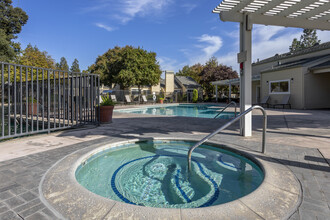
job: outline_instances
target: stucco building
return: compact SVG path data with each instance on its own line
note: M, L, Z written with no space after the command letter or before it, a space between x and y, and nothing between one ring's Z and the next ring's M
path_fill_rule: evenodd
M313 46L313 47L297 51L280 54L256 62L252 64L252 103L258 104L263 97L268 96L270 97L268 102L271 104L278 104L284 95L290 95L290 99L289 101L292 107L296 109L313 109L330 108L330 42L329 42ZM239 85L239 79L234 80L220 81L213 82L214 85Z

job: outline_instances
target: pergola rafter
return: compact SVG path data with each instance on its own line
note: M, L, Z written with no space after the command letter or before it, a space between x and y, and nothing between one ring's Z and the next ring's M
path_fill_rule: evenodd
M305 13L301 15L302 18L311 19L313 19L314 16L324 12L330 9L330 2L327 3L322 5L320 5L316 8ZM328 23L330 27L330 22L328 22ZM318 20L317 18L316 20Z
M314 0L303 0L305 1L301 1L287 9L288 10L285 10L278 14L278 16L284 16L284 17L288 16L293 13L297 11L305 8L306 7L310 7L309 5L313 4L316 1Z
M240 111L243 112L252 106L252 95L251 84L253 79L252 77L251 54L251 35L253 24L273 25L277 26L292 27L308 29L330 30L330 0L223 0L213 11L213 13L218 13L222 21L240 22L240 52L238 55L238 61L240 64L240 88L241 92L240 103ZM241 134L245 136L252 136L252 119L251 114L247 114L241 121Z
M242 14L245 13L250 14L250 22L254 24L260 24L281 26L302 28L326 30L330 30L330 20L329 16L330 12L330 0L258 0L223 0L213 11L213 13L220 13L220 19L224 21L243 22Z

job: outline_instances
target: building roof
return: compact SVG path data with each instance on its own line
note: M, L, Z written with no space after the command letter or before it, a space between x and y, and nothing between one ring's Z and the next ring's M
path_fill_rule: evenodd
M277 65L267 69L262 70L261 73L263 72L267 72L276 71L284 69L293 68L304 66L309 67L313 67L317 65L320 65L320 61L321 63L328 62L330 59L330 55L321 55L323 56L312 57L306 58L288 62L283 63L279 62ZM321 61L323 60L324 62ZM315 64L316 63L318 64Z
M245 19L243 15L249 15L248 22L252 24L257 24L272 25L290 27L294 27L311 29L330 30L330 4L329 0L256 0L223 0L213 11L213 13L219 13L221 21L241 22Z
M178 81L187 88L197 88L201 87L200 84L198 84L195 80L188 76L175 76L175 81Z
M252 64L254 65L261 64L275 61L289 58L302 55L308 54L313 52L322 51L320 50L330 49L330 41L328 42L327 42L304 49L298 50L293 52L289 52L281 54L277 54L271 57L259 61L255 63Z
M323 63L316 65L308 69L313 70L326 68L330 68L330 60L328 61L327 61Z
M235 79L230 79L222 80L211 82L212 85L230 85L228 84L235 85L239 85L240 83L240 78L233 78ZM252 81L259 81L260 79L260 75L252 75Z

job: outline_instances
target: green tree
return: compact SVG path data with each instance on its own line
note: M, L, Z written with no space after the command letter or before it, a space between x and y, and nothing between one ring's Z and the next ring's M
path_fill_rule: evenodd
M4 30L1 30L0 28L0 61L6 62L10 62L16 55L14 48L11 46L11 42L8 40L6 35L5 34Z
M305 29L304 28L303 33L300 38L300 41L297 40L297 38L294 38L290 47L290 51L294 51L311 47L315 45L315 44L319 44L321 42L318 38L316 34L316 30L310 29Z
M65 57L61 57L60 62L61 63L56 63L56 69L65 71L69 71L69 67L67 61Z
M301 49L301 42L296 39L298 38L294 38L291 45L289 49L291 50L289 51L295 51L299 49Z
M30 44L22 51L21 55L18 60L21 65L31 66L43 68L54 68L54 59L45 51L40 51L35 45L34 47Z
M11 6L12 2L11 0L0 0L0 45L1 49L0 60L3 61L13 61L16 57L20 51L20 44L12 41L17 38L17 34L21 32L22 26L27 23L28 18L27 14L20 8Z
M146 86L157 85L160 79L161 72L160 67L156 59L156 53L152 52L148 52L140 47L136 48L129 46L123 47L117 47L110 49L104 54L96 59L96 62L89 69L90 72L100 74L100 78L102 83L110 86L114 83L119 85L123 90L132 86L138 86L139 90L140 90L142 86Z
M79 61L76 59L75 58L71 66L70 71L73 72L81 72L80 68L79 67Z
M24 82L26 79L26 73L28 76L28 80L32 80L32 72L34 81L37 77L37 71L40 80L42 78L42 74L44 74L44 79L47 79L48 74L46 71L38 70L38 72L36 68L30 68L32 67L36 67L48 69L53 69L54 67L54 60L45 51L41 51L35 46L33 47L30 43L21 53L21 55L17 58L17 62L20 64L29 67L17 67L11 66L10 69L10 81L13 82L14 80L14 68L16 68L16 81L19 82L20 80L20 72L22 69L22 81ZM4 76L6 82L8 79L8 66L5 66L5 72ZM50 78L54 78L53 74Z
M231 68L233 67L229 67L225 65L219 64L216 58L212 56L206 63L200 75L201 79L200 84L202 85L203 89L206 94L208 98L212 97L214 92L215 87L210 83L213 81L223 80L228 79L238 78L238 73Z
M188 76L192 78L198 83L200 83L200 78L201 80L200 73L201 73L203 69L203 65L202 65L199 63L192 66L187 65L185 66L175 74L178 76Z

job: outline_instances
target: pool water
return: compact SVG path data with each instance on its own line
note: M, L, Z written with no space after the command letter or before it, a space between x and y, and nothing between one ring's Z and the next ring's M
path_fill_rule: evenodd
M213 118L218 114L221 109L223 108L217 105L211 105L189 104L177 104L179 105L160 106L148 107L129 109L114 110L122 113L149 114L156 115L160 115L177 116L192 117L209 118ZM226 111L216 118L228 119L232 118L236 115L235 114L234 112L230 112Z
M83 186L89 190L97 194L110 199L136 205L153 207L172 208L192 208L203 207L221 204L237 199L255 190L263 181L264 175L259 166L247 158L226 150L209 145L203 145L195 150L192 155L192 171L188 172L187 167L187 154L189 147L194 145L196 142L178 141L143 141L123 145L105 150L92 156L80 165L76 171L76 179Z

